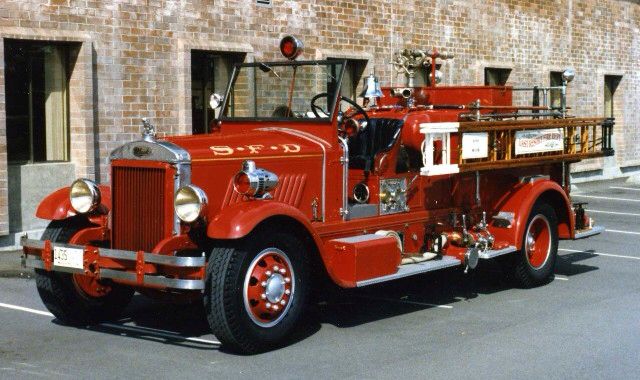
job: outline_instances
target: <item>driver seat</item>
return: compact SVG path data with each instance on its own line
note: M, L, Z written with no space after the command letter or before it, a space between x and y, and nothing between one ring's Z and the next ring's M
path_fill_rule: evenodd
M362 130L348 139L349 157L349 167L355 169L361 169L367 172L372 170L375 157L378 153L387 151L391 149L400 135L401 129L405 121L400 119L380 118L371 118L369 124Z

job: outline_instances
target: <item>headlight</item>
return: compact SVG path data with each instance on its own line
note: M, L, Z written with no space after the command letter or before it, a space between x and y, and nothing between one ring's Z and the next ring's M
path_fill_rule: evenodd
M176 194L174 200L174 207L178 218L184 222L190 223L194 221L203 214L203 212L207 203L207 197L203 190L194 185L188 185L179 189Z
M70 203L74 210L79 213L86 213L95 210L100 204L101 200L101 196L99 188L93 181L86 179L79 179L74 181L70 189Z

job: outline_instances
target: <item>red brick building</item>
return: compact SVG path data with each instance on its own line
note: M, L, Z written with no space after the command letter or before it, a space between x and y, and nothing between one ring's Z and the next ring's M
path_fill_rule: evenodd
M504 83L517 85L554 84L563 68L574 67L577 73L568 93L574 115L611 115L616 117L615 158L574 167L574 177L618 176L640 170L640 2L633 0L589 0L509 1L451 0L430 1L408 0L376 1L350 0L3 0L0 4L0 235L6 236L4 244L12 244L12 233L44 228L44 223L32 217L39 198L54 188L67 185L77 176L108 181L108 153L118 146L139 136L141 116L150 118L162 134L202 133L212 115L205 101L211 92L222 92L234 62L278 58L277 43L284 34L294 34L306 42L305 58L349 58L347 94L355 94L361 75L374 67L383 85L401 81L388 64L394 52L406 47L438 47L456 55L442 68L445 83Z

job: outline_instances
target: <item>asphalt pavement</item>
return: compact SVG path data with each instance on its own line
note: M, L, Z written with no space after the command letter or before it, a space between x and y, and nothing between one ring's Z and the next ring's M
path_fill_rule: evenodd
M478 270L466 275L454 269L436 272L346 293L341 296L313 306L304 328L293 344L278 350L254 356L240 356L222 351L209 330L201 306L158 303L137 295L120 321L80 329L59 325L41 304L31 274L14 266L19 260L17 254L0 253L0 378L122 378L126 377L161 378L328 378L531 379L603 378L635 379L640 377L640 187L617 180L579 185L573 200L589 202L586 207L598 223L609 229L602 234L580 241L561 241L555 280L546 286L528 290L516 288L503 276L496 262L482 262Z

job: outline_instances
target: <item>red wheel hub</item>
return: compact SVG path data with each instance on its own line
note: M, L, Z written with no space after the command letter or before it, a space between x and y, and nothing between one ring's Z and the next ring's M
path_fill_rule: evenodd
M535 269L541 268L546 262L549 256L551 249L551 234L549 222L545 216L541 214L537 214L530 222L525 237L524 247L530 265Z
M106 296L111 290L111 287L101 284L97 278L92 276L88 276L80 274L72 274L73 282L75 286L80 292L83 295L89 298L97 298Z
M277 248L268 248L259 253L249 266L245 279L244 288L244 299L245 307L251 319L258 325L262 327L271 327L278 323L286 314L294 294L294 275L291 264L286 254Z

